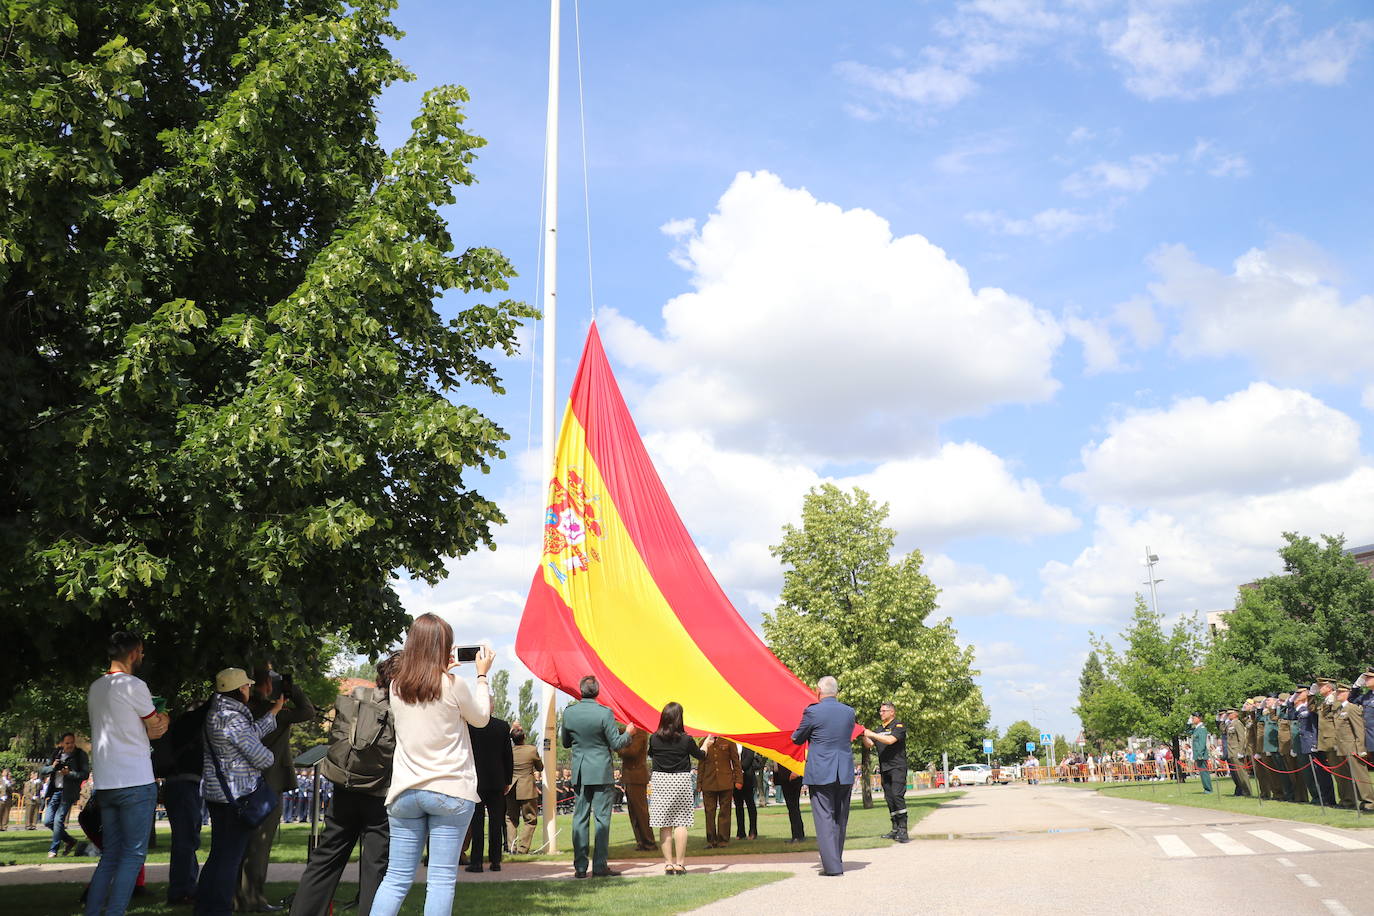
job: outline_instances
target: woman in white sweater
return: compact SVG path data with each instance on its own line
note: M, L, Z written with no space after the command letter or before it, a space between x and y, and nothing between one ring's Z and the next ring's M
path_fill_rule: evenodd
M453 665L453 631L447 622L431 613L417 617L407 636L398 673L392 681L390 704L397 740L387 801L390 835L389 865L372 907L372 916L395 916L411 886L425 843L430 843L424 916L450 916L461 848L478 799L476 772L467 726L486 726L492 705L487 676L495 655L485 648L476 657L476 686L472 688L448 669Z

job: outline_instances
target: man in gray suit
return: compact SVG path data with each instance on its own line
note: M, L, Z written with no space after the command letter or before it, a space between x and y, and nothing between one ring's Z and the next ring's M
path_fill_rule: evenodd
M611 711L596 701L600 688L597 678L588 674L578 682L582 701L569 705L563 712L562 745L572 749L572 784L575 795L572 830L575 878L587 878L589 815L595 818L594 846L591 858L593 877L613 877L619 875L608 867L608 842L613 803L616 793L611 751L623 748L634 734L635 728L632 723L623 734L618 729Z
M794 744L809 743L803 779L809 788L814 823L822 866L821 876L839 876L843 874L843 853L854 775L853 741L855 733L855 710L837 701L838 685L834 677L824 676L817 683L818 702L807 707L791 739Z

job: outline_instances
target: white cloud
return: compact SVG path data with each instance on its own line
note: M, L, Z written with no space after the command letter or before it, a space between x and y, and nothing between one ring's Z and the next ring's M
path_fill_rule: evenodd
M1079 126L1072 131L1067 138L1067 142L1071 144L1077 144L1087 142L1096 138L1097 133L1091 129L1085 126Z
M954 15L938 22L934 31L944 41L924 46L920 52L921 65L885 68L849 61L836 65L836 73L853 85L874 95L882 106L889 108L901 103L919 110L936 111L951 108L977 92L979 76L1022 58L1028 49L1047 43L1064 30L1069 21L1040 0L973 0L960 4Z
M1142 297L1115 305L1112 315L1114 323L1126 329L1138 349L1147 349L1156 345L1163 339L1163 329L1150 302Z
M685 243L694 291L674 297L663 309L663 331L656 334L613 310L603 311L600 322L606 344L620 365L651 373L654 379L638 403L637 418L653 427L710 430L723 445L816 455L838 460L881 460L931 442L933 423L952 417L979 413L997 404L1046 400L1058 387L1050 368L1063 334L1053 317L999 288L972 288L967 271L919 234L894 237L887 221L869 210L843 210L761 172L738 174L700 230Z
M1066 477L1064 484L1101 500L1131 503L1194 497L1205 494L1250 494L1272 492L1346 476L1360 463L1359 427L1351 418L1305 392L1258 383L1213 403L1199 397L1180 399L1166 409L1135 411L1110 424L1108 437L1082 449L1083 471Z
M1198 138L1189 156L1192 162L1206 169L1209 174L1215 177L1227 177L1242 178L1249 175L1249 163L1244 156L1227 152L1219 148L1214 141Z
M859 486L892 507L888 523L900 533L899 544L921 547L961 537L1000 535L1023 538L1035 534L1061 533L1078 528L1078 521L1069 510L1050 504L1035 481L1014 476L1003 459L976 443L945 443L935 455L887 461L869 473L836 479L841 487Z
M1178 158L1172 154L1151 153L1134 155L1124 162L1099 161L1063 179L1062 186L1066 192L1079 196L1085 196L1105 192L1137 193L1146 189L1154 179L1164 173Z
M1008 139L1001 133L993 133L965 138L934 160L934 166L937 170L946 174L964 174L974 170L977 161L1000 154L1008 148Z
M646 435L645 442L668 491L694 538L717 547L713 555L736 572L726 576L714 565L722 581L733 587L756 587L774 582L778 563L767 554L767 545L777 543L784 524L798 522L804 493L826 481L845 489L860 487L891 508L886 524L897 531L899 549L926 548L960 537L997 536L1024 539L1034 535L1060 533L1078 528L1078 521L1068 509L1050 503L1034 480L1017 477L1003 459L975 442L946 443L932 454L888 460L865 473L825 477L801 462L719 447L708 434L680 430Z
M1363 390L1361 400L1361 405L1368 410L1374 411L1374 384L1365 386Z
M1049 562L1041 570L1043 589L1037 606L1050 617L1096 626L1119 623L1130 615L1135 593L1148 594L1143 556L1147 545L1162 559L1156 569L1160 610L1168 616L1232 607L1238 585L1283 571L1277 551L1282 544L1281 532L1292 531L1310 537L1345 534L1352 544L1372 541L1370 519L1374 517L1374 468L1362 465L1343 478L1311 486L1178 507L1169 511L1153 508L1100 507L1095 516L1092 542L1071 563Z
M1076 315L1068 315L1063 321L1066 333L1080 343L1083 351L1085 376L1123 369L1120 353L1121 344L1113 335L1106 322L1082 318Z
M1091 213L1061 208L1048 208L1025 218L1014 218L1000 211L976 211L965 214L965 220L971 224L999 234L1021 237L1034 237L1047 241L1058 240L1079 232L1088 231L1105 231L1111 228L1111 220L1106 213Z
M957 620L972 617L995 617L1007 614L1020 617L1032 617L1038 614L1038 607L1021 595L1016 583L1003 573L995 573L978 564L960 563L943 554L927 554L923 570L940 589L939 602L940 614L952 616ZM988 674L987 661L980 649L979 666Z
M1253 4L1238 9L1221 30L1200 21L1207 8L1196 9L1186 3L1133 9L1124 19L1107 22L1100 29L1106 51L1114 57L1125 74L1127 89L1147 99L1173 98L1190 99L1225 95L1257 86L1303 83L1325 86L1343 84L1353 61L1364 51L1374 33L1369 20L1336 25L1312 35L1303 34L1298 14L1287 5ZM1185 21L1189 14L1196 14L1196 20Z
M839 75L856 86L874 91L882 97L936 109L950 108L975 91L975 83L967 74L938 64L933 64L915 69L898 68L880 68L850 61L838 64L836 70Z
M1236 259L1229 274L1199 263L1183 245L1164 246L1148 259L1160 279L1149 287L1157 302L1179 313L1181 330L1172 340L1173 348L1187 356L1216 357L1238 355L1252 358L1266 374L1292 379L1362 380L1374 369L1374 297L1367 295L1346 302L1340 291L1326 279L1331 270L1317 250L1300 240L1284 239L1267 249L1253 249Z

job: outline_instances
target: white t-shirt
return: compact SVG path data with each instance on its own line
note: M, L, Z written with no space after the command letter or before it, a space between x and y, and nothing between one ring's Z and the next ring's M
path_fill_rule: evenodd
M91 758L93 789L115 789L154 783L150 745L143 720L153 715L155 710L149 689L141 679L122 672L105 674L91 684L88 694L88 709L92 730L92 745Z

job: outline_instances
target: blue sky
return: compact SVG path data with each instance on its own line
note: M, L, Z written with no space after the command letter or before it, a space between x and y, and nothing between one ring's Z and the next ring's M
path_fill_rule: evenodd
M1072 708L1090 631L1114 635L1142 587L1145 545L1161 556L1160 608L1170 614L1230 607L1236 584L1276 570L1281 530L1345 534L1352 543L1374 542L1374 473L1361 436L1374 408L1374 226L1370 221L1374 12L1355 2L1217 4L1096 0L870 3L847 10L821 2L636 4L587 1L580 6L595 310L613 362L668 490L721 582L751 623L775 603L781 570L766 552L816 482L861 485L890 503L901 549L919 548L964 641L973 644L996 726L1042 711L1041 726L1076 734ZM395 19L408 34L395 51L419 79L388 90L381 103L384 142L400 142L424 88L458 82L472 92L468 126L489 141L449 216L459 243L498 246L519 268L512 294L535 303L546 80L547 4L403 1ZM511 645L534 559L540 491L529 431L531 362L503 361L508 397L475 399L511 433L510 456L481 485L511 516L497 549L457 561L440 587L402 584L408 608L445 614L465 637L488 638L521 678ZM573 8L564 4L559 396L566 392L590 315Z

